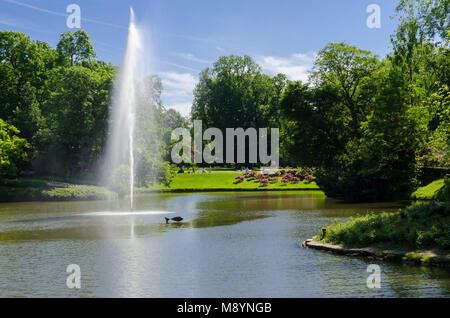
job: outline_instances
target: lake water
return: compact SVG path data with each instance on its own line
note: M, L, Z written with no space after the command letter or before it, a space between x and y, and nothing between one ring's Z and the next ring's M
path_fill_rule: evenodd
M128 202L40 202L0 204L0 297L270 297L450 297L450 270L421 267L341 256L302 248L300 242L315 235L323 225L372 211L396 211L402 203L349 204L326 198L319 192L298 192L262 192L171 194L150 194L137 196L135 214L120 213L128 207ZM381 289L369 289L366 284L368 266L372 262L381 266ZM78 264L81 269L81 289L69 289L66 285L68 264ZM183 216L184 222L165 224L165 217Z

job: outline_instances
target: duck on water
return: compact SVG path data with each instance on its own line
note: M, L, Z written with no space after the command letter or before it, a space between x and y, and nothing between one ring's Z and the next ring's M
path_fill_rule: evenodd
M175 216L177 217L169 218L165 217L166 223L167 224L168 224L170 220L177 222L181 222L183 219L183 218L179 216Z

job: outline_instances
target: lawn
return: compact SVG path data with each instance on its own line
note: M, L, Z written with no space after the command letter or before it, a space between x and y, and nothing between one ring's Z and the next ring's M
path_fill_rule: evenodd
M0 202L25 201L61 201L84 200L102 200L116 198L117 194L103 187L98 186L94 186L92 182L85 182L78 180L74 180L46 177L38 177L34 178L20 178L9 180L1 180L0 185ZM267 190L303 190L307 189L320 190L315 182L308 183L304 181L296 183L290 182L284 185L278 177L278 182L269 184L265 186L261 186L258 180L246 181L236 184L235 177L242 174L238 171L222 169L215 169L210 173L206 173L198 172L194 174L192 173L176 174L170 186L157 185L146 188L135 188L136 192L141 193L155 191L227 191L232 190L241 191L246 190L250 191ZM90 185L83 185L86 183Z
M435 200L446 201L450 200L450 177L445 179L441 179L434 181L427 185L418 189L412 194L411 198L415 200Z
M231 171L215 170L211 173L204 173L198 172L194 174L190 173L178 174L175 176L169 187L162 185L153 186L148 188L141 188L137 191L160 190L230 190L294 190L315 189L319 190L319 188L315 182L307 183L303 181L296 183L282 184L280 177L278 182L273 184L269 184L266 186L261 186L258 181L248 181L246 180L238 184L234 184L236 176L243 174L238 171Z

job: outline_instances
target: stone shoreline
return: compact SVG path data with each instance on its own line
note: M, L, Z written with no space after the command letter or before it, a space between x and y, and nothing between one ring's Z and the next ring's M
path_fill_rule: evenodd
M373 247L359 248L349 248L336 245L321 243L316 241L312 238L301 243L300 245L305 248L309 248L329 252L336 254L351 256L356 256L370 258L374 258L388 261L401 262L418 265L443 267L450 268L450 254L445 255L437 254L433 251L403 251L386 248L377 248Z

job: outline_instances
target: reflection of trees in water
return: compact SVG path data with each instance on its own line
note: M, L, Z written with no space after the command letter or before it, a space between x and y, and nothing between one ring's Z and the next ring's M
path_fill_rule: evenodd
M237 210L250 212L255 211L284 210L300 210L304 209L308 210L315 209L319 209L324 207L326 198L322 193L310 193L303 194L269 194L247 195L243 194L226 196L216 201L207 201L201 202L196 206L202 210L228 211Z
M429 297L434 290L439 289L447 292L444 295L448 297L450 294L450 274L447 269L403 264L391 264L383 269L382 283L385 282L383 288L392 292L392 297ZM443 277L447 277L449 279L443 279Z

